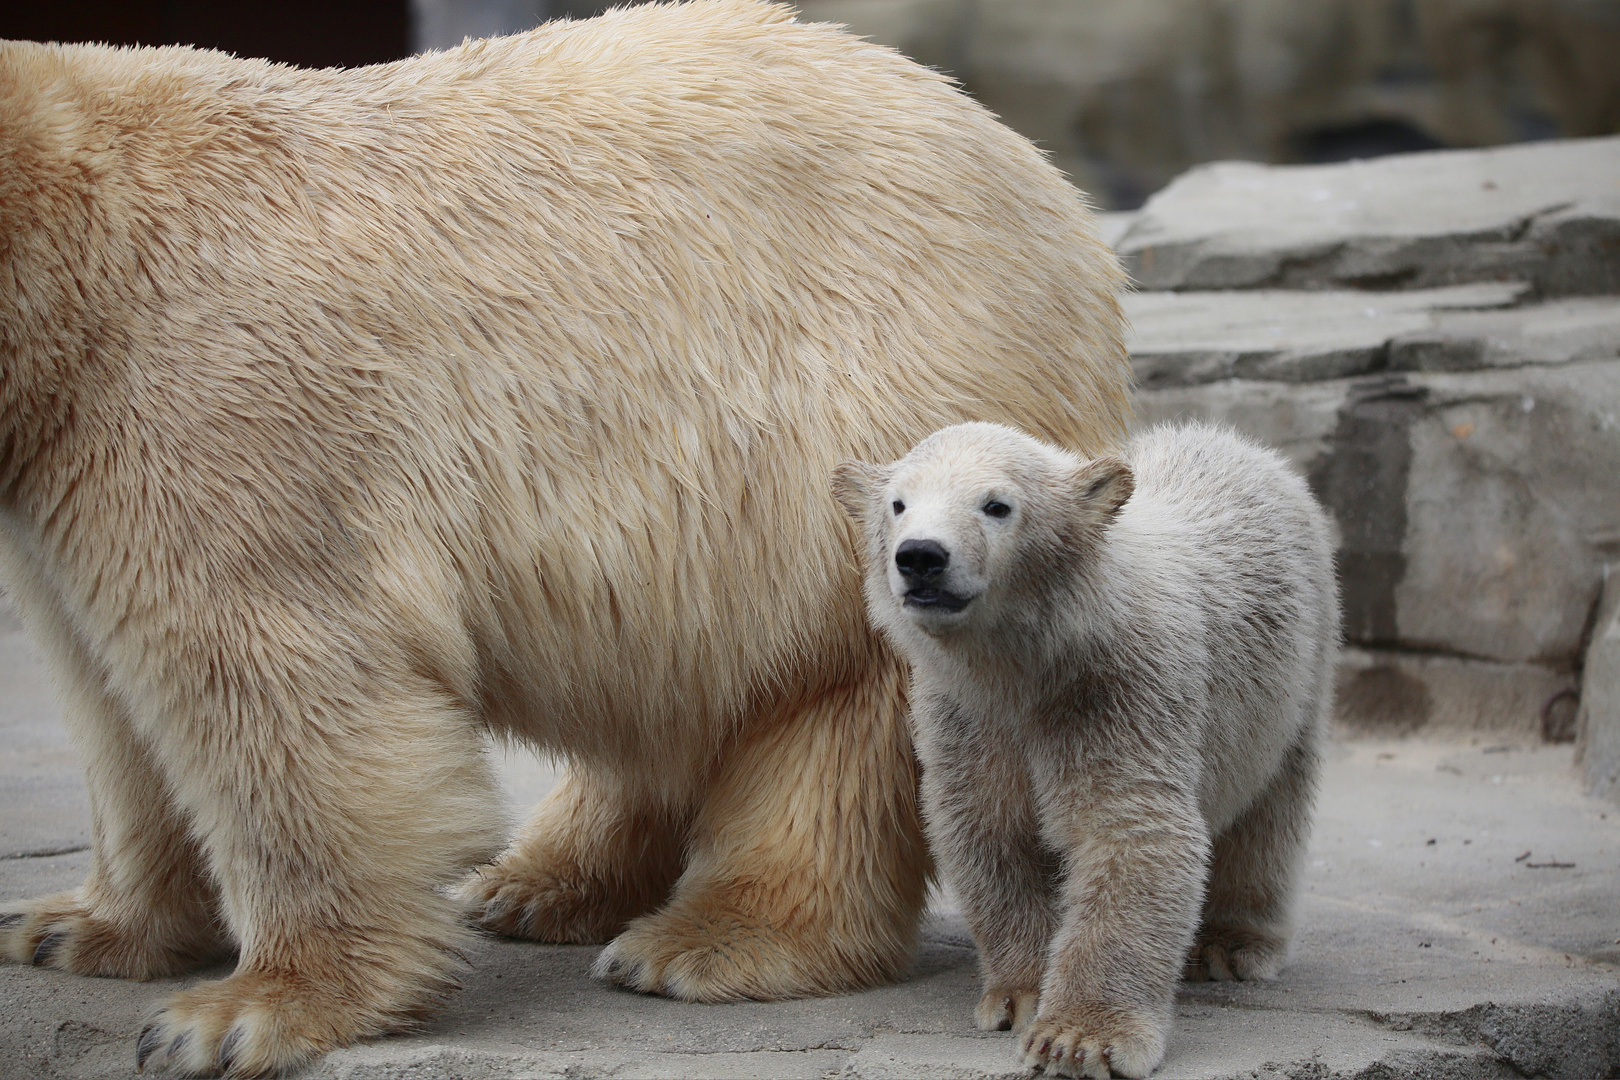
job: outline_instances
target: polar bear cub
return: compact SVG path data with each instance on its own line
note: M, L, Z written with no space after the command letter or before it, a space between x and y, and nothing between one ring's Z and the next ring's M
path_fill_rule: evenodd
M1315 791L1339 630L1331 529L1304 482L1278 456L1226 431L1198 425L1156 428L1134 439L1123 454L1084 461L1005 426L971 422L937 431L892 465L841 464L833 488L864 532L867 601L873 621L912 665L913 711L929 835L978 945L984 988L975 1016L981 1028L1022 1028L1024 1061L1070 1077L1147 1076L1163 1059L1178 978L1255 979L1275 976L1288 950L1293 895Z

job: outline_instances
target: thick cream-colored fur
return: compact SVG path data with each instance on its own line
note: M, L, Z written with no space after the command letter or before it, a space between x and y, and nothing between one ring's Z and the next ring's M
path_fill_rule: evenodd
M1194 426L1153 430L1133 440L1123 456L1083 460L1001 425L973 423L938 431L890 467L846 463L835 472L835 491L865 531L866 589L872 618L912 666L913 711L930 839L978 943L985 989L975 1017L983 1028L1020 1027L1026 1063L1068 1076L1147 1076L1162 1060L1179 977L1270 978L1286 958L1295 878L1307 833L1331 691L1338 623L1330 528L1303 481L1276 456L1224 431Z
M846 523L824 482L842 456L893 457L934 427L968 418L1009 419L1084 453L1117 443L1129 403L1114 264L1079 197L1036 151L934 74L887 50L750 0L642 7L363 70L303 71L196 50L0 44L0 569L52 661L91 784L96 847L89 881L74 893L16 905L0 927L0 954L84 973L147 978L236 951L236 975L170 997L140 1039L142 1059L194 1072L265 1073L411 1020L453 981L462 902L490 929L553 941L615 941L600 970L622 984L699 1000L825 993L896 976L908 961L929 866L918 823L902 666L866 629ZM483 732L567 756L571 774L494 865L465 878L504 842Z

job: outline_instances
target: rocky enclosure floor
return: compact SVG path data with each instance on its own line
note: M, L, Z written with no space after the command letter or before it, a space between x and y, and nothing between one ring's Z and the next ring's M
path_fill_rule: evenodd
M1334 745L1303 883L1294 960L1273 983L1186 985L1162 1078L1620 1076L1620 807L1584 795L1567 747L1463 735L1445 739L1355 740ZM962 922L944 897L930 914L919 959L905 982L843 997L778 1003L696 1005L614 991L587 975L595 950L485 939L473 949L464 988L422 1032L340 1050L301 1074L308 1077L996 1077L1021 1075L1010 1034L976 1032L970 1018L978 990L973 951ZM0 627L0 900L74 887L86 871L88 816L81 783L43 677L14 623ZM190 979L133 983L0 966L0 1077L131 1077L141 1013ZM517 754L503 766L515 808L542 795L555 775L547 766Z

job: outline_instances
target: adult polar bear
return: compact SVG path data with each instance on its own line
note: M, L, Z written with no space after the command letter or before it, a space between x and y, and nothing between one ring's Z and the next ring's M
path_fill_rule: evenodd
M236 948L235 974L168 997L140 1037L140 1058L194 1072L265 1073L417 1016L453 980L459 909L444 891L504 841L481 730L566 755L571 772L501 857L463 887L487 928L549 941L613 941L600 969L621 984L702 1001L833 992L896 976L909 958L926 878L900 666L866 630L851 534L824 481L840 458L891 459L933 428L969 418L1009 421L1084 454L1117 442L1129 399L1114 263L1079 198L1033 148L930 72L884 49L751 0L637 8L364 70L300 71L205 51L0 46L0 556L22 614L51 657L92 791L95 860L81 890L9 906L0 943L6 957L89 974L141 977L181 970Z

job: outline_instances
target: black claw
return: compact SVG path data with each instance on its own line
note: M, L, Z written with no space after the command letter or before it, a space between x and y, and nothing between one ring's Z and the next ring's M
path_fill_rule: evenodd
M146 1025L142 1030L139 1036L137 1046L137 1071L144 1071L144 1067L149 1057L161 1041L159 1027L156 1023Z
M241 1027L233 1027L226 1035L220 1045L217 1057L217 1067L219 1072L223 1074L229 1073L234 1064L236 1053L243 1034Z
M67 934L63 932L54 932L45 936L38 944L32 958L33 966L39 966L49 962L55 952L67 938Z
M172 1059L181 1053L189 1041L192 1032L188 1031L183 1031L172 1040L169 1045L166 1052L167 1057Z

